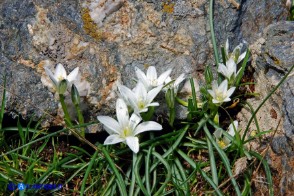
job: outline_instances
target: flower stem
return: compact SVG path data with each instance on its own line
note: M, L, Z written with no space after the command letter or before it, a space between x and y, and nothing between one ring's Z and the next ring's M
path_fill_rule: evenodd
M72 124L70 118L69 113L67 109L67 107L64 100L65 100L65 98L63 94L59 94L59 98L64 114L65 121L68 126L72 126Z
M133 153L133 157L132 168L132 175L131 182L129 190L129 196L133 196L135 183L136 179L135 181L135 167L137 159L137 154L135 153Z
M79 104L74 104L75 108L76 109L78 118L79 124L84 124L84 119L81 111L80 108ZM85 137L85 129L86 128L82 127L80 129L80 135L83 137Z

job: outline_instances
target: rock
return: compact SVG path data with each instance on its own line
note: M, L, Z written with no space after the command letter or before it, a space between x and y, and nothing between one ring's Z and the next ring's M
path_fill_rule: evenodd
M288 194L290 195L294 193L291 188L294 184L293 176L294 176L293 164L294 152L293 154L294 144L294 125L293 127L294 117L293 113L294 105L294 88L293 84L294 80L292 73L279 88L262 107L256 116L259 123L259 127L261 131L273 130L272 132L264 136L265 138L269 138L272 142L268 144L272 147L269 151L268 161L270 162L273 169L277 171L281 170L279 180L280 186L280 190L279 194L283 195ZM252 64L255 70L254 79L256 80L255 91L261 95L257 98L251 99L249 102L255 110L285 75L293 65L294 59L294 33L294 22L282 22L274 23L265 28L263 35L256 43L251 46L252 56ZM237 115L242 121L240 125L242 127L246 127L248 121L251 116L251 112L246 107ZM255 123L252 123L248 131L253 131L257 129ZM273 164L272 160L280 159L283 161L279 164ZM260 144L258 143L252 146L260 148Z
M202 73L206 65L214 65L208 17L209 3L204 0L197 0L185 1L181 0L151 1L119 0L114 1L106 0L99 4L89 0L82 3L76 0L61 1L27 0L20 2L16 0L2 0L0 4L0 32L1 58L0 67L1 73L7 73L7 98L6 111L14 115L21 114L23 118L30 119L33 115L35 120L45 115L43 126L62 125L62 111L49 84L49 80L44 71L44 66L53 70L56 64L60 63L64 65L68 73L76 67L80 68L81 77L86 87L83 98L83 112L87 122L95 120L97 115L104 115L113 114L116 96L116 83L123 83L130 87L134 85L132 78L135 78L134 68L146 69L150 65L156 66L159 73L169 68L173 68L172 77L176 77L183 73L203 81ZM252 36L252 43L259 35L264 25L286 18L285 9L279 1L273 0L266 4L264 2L257 4L258 10L252 9L253 0L249 0L242 3L239 10L233 1L217 1L215 7L215 30L218 43L224 43L227 37L235 44L241 40ZM270 11L264 13L264 20L258 20L257 26L263 26L258 29L248 29L249 24L259 18L262 9ZM0 80L2 86L4 81Z

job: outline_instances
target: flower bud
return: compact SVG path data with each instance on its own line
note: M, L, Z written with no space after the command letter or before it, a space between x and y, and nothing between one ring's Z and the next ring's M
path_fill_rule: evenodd
M71 95L72 101L75 105L79 105L80 101L80 96L78 91L75 85L73 84L71 88Z
M64 94L65 93L67 89L68 81L65 79L63 79L58 85L58 93L60 94Z

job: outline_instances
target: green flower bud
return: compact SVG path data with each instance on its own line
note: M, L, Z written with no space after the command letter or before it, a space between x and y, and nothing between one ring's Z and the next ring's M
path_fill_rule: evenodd
M165 96L167 104L169 108L174 108L175 102L175 97L174 90L175 89L171 88L167 90Z
M63 79L58 85L58 93L60 94L64 94L65 93L67 89L68 81L65 79Z
M213 80L213 75L211 70L209 66L206 66L205 73L205 79L207 84L211 84L211 83Z
M73 84L71 88L71 95L72 101L75 105L79 105L80 101L80 96L78 91L75 85Z

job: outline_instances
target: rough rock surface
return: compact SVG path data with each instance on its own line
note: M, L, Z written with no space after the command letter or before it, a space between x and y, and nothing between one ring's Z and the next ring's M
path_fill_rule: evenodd
M210 39L210 32L208 20L208 14L209 6L207 1L202 0L180 1L144 1L118 0L114 1L106 0L99 4L94 1L83 1L72 0L56 2L57 1L25 0L20 2L16 0L5 0L0 2L0 20L1 60L0 65L1 73L6 73L8 82L7 88L8 92L6 111L12 114L20 114L25 118L29 118L34 114L36 118L46 114L46 121L42 124L47 126L61 123L60 119L61 111L48 85L49 79L44 73L44 65L52 69L58 63L62 63L69 72L79 65L82 78L89 83L84 100L84 108L87 120L93 120L98 113L108 114L113 111L114 99L116 95L114 90L117 82L122 82L129 86L133 85L130 78L134 77L134 67L145 68L154 64L160 73L168 68L173 68L172 76L177 76L183 72L201 79L204 66L208 64L214 64ZM215 29L218 42L223 44L227 37L235 44L243 39L250 41L259 36L263 28L269 24L278 20L285 19L287 14L283 5L279 0L272 0L267 4L263 1L255 2L251 0L244 1L237 10L235 1L222 0L215 4ZM253 23L259 28L248 30ZM255 4L256 11L251 7ZM100 11L102 15L94 14Z
M267 154L267 158L277 175L274 175L274 181L280 183L280 195L293 195L294 191L294 182L293 178L294 174L294 123L294 81L293 72L282 85L270 98L262 107L256 116L261 131L273 130L264 136L265 141L270 142L270 148ZM255 91L261 95L257 98L248 100L255 110L285 75L293 65L294 59L294 22L283 22L271 24L265 29L261 38L251 45L251 50L253 55L252 64L255 70L254 79L256 80ZM251 115L250 109L245 107L239 114L239 119L242 119L241 127L245 127ZM257 128L254 121L250 126L249 131L255 131ZM252 144L251 148L260 148L260 143ZM269 144L261 144L265 146Z

